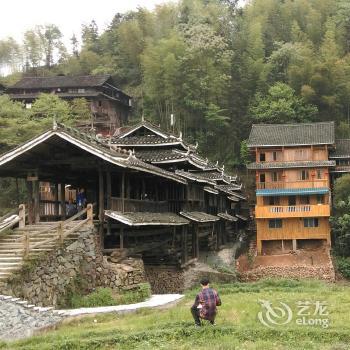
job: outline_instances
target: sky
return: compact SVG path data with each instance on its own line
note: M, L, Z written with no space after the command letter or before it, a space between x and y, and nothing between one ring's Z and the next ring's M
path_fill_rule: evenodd
M82 23L88 23L95 18L100 30L104 29L109 23L117 12L123 13L135 9L139 6L153 9L155 5L170 1L160 0L81 0L8 0L1 3L0 20L0 39L12 36L17 40L21 40L24 32L38 24L56 24L60 29L64 36L64 41L68 43L74 32L79 36Z

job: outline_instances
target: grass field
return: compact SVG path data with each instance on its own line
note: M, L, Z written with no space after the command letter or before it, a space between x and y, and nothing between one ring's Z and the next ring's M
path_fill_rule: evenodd
M219 291L223 304L220 308L216 326L205 325L200 328L194 328L189 309L195 294L194 290L188 292L185 299L176 306L165 310L142 310L134 314L124 315L116 315L112 314L94 317L87 317L62 325L56 330L25 340L13 343L1 344L0 349L34 349L39 350L52 349L59 350L82 349L168 349L256 349L341 350L350 349L350 287L346 285L331 284L315 281L286 281L268 280L249 284L239 283L215 286ZM287 324L270 328L260 323L257 315L262 309L258 299L270 300L274 306L280 306L279 301L289 305L293 313L293 319ZM320 325L296 325L297 312L301 310L297 306L297 301L328 302L323 312L330 315L311 315L306 318L325 318L329 320L329 328L324 328ZM303 313L315 312L313 304L308 310L303 310ZM271 317L275 320L284 320Z

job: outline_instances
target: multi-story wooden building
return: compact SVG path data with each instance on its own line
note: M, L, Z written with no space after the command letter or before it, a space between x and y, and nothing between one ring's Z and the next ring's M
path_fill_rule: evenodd
M140 254L146 264L182 265L208 251L218 249L222 244L237 238L238 228L243 226L247 219L240 209L240 202L244 200L237 177L226 174L223 169L212 164L194 151L194 147L148 123L144 122L139 126L131 129L119 137L103 139L60 124L0 157L0 177L15 177L24 179L28 190L27 212L30 223L63 220L69 215L66 209L73 204L76 190L84 187L87 202L96 203L95 207L99 220L95 222L98 226L103 250L107 254L117 249ZM170 150L160 149L165 145L169 147L186 147L174 158L169 159ZM139 150L134 152L135 147L131 143L151 148L152 158ZM174 166L179 157L185 157L179 164L175 170ZM167 166L161 166L161 159L166 162ZM43 182L50 185L39 187Z
M344 174L350 173L350 139L337 139L336 141L336 145L335 150L332 151L329 156L330 159L335 161L336 165L334 166L336 167L331 170L332 176L333 181Z
M255 161L247 167L255 172L256 180L256 198L255 215L257 227L257 250L260 255L273 242L280 241L282 250L295 250L307 240L321 240L330 245L330 227L329 222L331 198L330 189L330 168L335 166L335 160L329 160L329 151L335 147L334 125L333 121L322 123L271 125L253 125L247 145L255 156Z
M113 134L115 130L123 125L127 122L131 106L131 97L116 87L110 75L69 76L61 76L39 77L25 77L5 90L12 100L23 102L29 109L35 99L42 93L54 94L65 100L71 100L77 98L84 98L88 100L90 104L91 111L93 115L93 120L87 120L86 124L89 128L93 126L97 133L108 134Z

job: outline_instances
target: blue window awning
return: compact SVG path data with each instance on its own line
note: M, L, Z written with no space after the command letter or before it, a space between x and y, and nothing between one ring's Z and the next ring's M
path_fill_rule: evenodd
M259 196L280 196L299 195L303 195L322 194L326 194L329 192L329 188L323 187L325 188L322 187L318 188L307 188L285 189L261 189L256 191L256 195Z

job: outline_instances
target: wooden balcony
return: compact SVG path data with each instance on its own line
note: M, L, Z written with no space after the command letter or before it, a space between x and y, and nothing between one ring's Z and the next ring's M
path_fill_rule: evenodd
M267 218L265 219L272 218L282 218L305 217L330 217L330 205L319 204L317 205L307 205L285 206L255 206L255 217L258 219Z
M257 189L287 189L308 188L318 188L329 187L329 183L327 179L318 179L316 180L307 180L291 181L287 181L265 182L257 182L256 187L257 185Z
M167 201L154 201L148 200L124 199L124 212L169 212L169 205ZM111 209L115 211L123 211L123 201L121 198L111 197Z
M346 173L350 173L350 165L336 165L335 169L333 170L330 171L332 172L337 172Z

